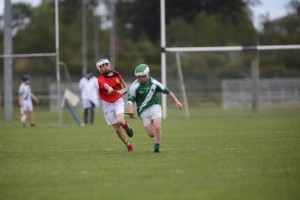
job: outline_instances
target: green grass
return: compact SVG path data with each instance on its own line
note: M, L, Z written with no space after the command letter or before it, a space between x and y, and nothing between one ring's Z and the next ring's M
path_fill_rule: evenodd
M191 112L191 119L183 118L183 113L177 110L171 110L167 120L163 120L163 137L160 154L153 154L153 141L146 134L139 119L130 120L130 124L134 128L135 134L130 140L134 147L134 152L128 153L110 126L106 125L100 111L97 114L97 121L95 125L82 127L74 126L48 126L49 112L36 112L37 128L21 128L18 121L8 122L0 121L0 199L6 200L15 199L71 200L82 199L118 199L141 200L166 199L171 200L182 199L251 200L255 199L286 200L300 199L300 109L290 109L263 110L256 114L243 110L198 109L194 108ZM55 121L56 114L51 120Z

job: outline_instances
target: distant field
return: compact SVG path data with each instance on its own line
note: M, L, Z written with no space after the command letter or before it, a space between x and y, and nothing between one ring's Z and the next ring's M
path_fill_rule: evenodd
M80 127L73 125L60 127L51 125L57 123L57 115L42 111L36 113L37 128L21 128L18 120L11 122L5 122L1 112L0 131L0 199L7 200L15 199L46 200L80 199L87 200L99 199L142 200L166 199L171 200L197 200L201 199L226 200L266 200L295 200L300 198L300 109L288 109L262 110L257 114L253 114L248 110L232 110L224 111L220 109L210 108L202 109L193 107L190 120L185 118L183 112L176 110L169 110L168 119L163 121L163 137L160 154L153 154L153 142L146 134L139 119L129 121L135 132L134 137L130 140L134 147L134 152L128 153L117 137L112 128L105 124L101 111L97 111L97 123L93 126ZM67 119L72 122L70 115Z

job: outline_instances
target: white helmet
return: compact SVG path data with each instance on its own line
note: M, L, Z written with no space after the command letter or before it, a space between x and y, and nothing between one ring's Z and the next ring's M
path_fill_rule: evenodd
M99 71L100 67L101 66L104 64L109 64L110 63L108 59L104 58L101 59L96 62L96 67Z

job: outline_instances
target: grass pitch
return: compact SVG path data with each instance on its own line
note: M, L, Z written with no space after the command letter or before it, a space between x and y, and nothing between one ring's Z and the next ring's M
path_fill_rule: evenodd
M97 120L95 125L82 127L74 126L48 126L49 112L36 112L37 128L21 128L18 121L8 122L1 120L0 125L0 199L6 200L17 199L41 199L45 200L82 199L86 200L101 199L143 200L164 199L172 200L181 199L251 200L255 199L286 200L300 199L300 109L264 110L255 115L248 111L224 111L217 109L196 109L192 109L191 119L184 119L182 111L174 110L169 111L168 119L163 121L163 136L160 154L153 154L153 141L146 134L139 119L129 121L134 130L134 137L130 139L135 151L129 154L110 126L104 122L101 111L97 111Z

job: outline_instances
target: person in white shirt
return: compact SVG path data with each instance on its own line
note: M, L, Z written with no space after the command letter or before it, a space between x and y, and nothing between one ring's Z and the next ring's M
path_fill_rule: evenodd
M94 124L95 108L95 107L99 107L99 103L98 86L98 80L94 75L93 77L92 71L88 70L87 70L84 77L81 78L79 82L79 88L81 92L82 106L84 110L83 118L84 124L88 124L89 112L90 110L90 121L89 121L91 125Z
M32 127L36 126L35 125L33 113L33 108L32 99L37 103L39 103L39 100L31 90L30 83L31 78L29 75L25 75L22 77L22 81L23 81L20 85L18 90L19 100L19 104L21 112L22 117L21 119L22 127L26 127L26 122L27 114L29 114L31 128Z

